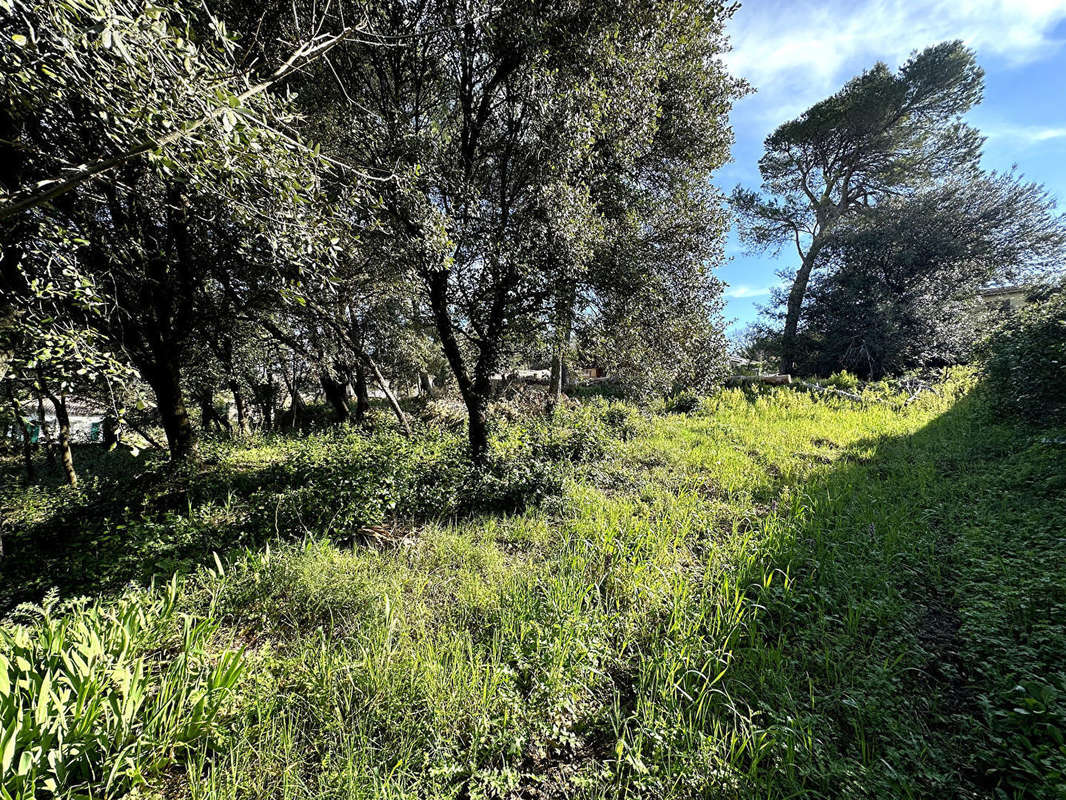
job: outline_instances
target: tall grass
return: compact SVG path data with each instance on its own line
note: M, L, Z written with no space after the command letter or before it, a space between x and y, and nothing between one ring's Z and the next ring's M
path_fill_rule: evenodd
M0 799L31 800L43 796L119 796L159 776L166 767L217 732L219 712L241 673L240 655L229 650L209 658L206 646L217 625L176 613L177 581L161 592L140 590L106 604L77 601L59 604L50 596L41 607L20 607L12 620L0 627Z
M250 545L190 579L176 600L178 611L219 625L210 642L243 642L244 678L234 686L220 750L201 738L187 745L183 769L167 774L167 796L198 798L840 797L1057 796L1062 785L1063 665L1066 661L1063 476L1066 454L1052 433L995 418L967 393L971 380L958 374L907 406L886 387L867 387L862 403L782 389L731 390L651 416L618 404L585 407L541 430L520 425L498 432L496 456L511 464L533 454L551 469L554 502L405 518L396 541L370 545L343 532L359 520L324 531L282 521L270 546ZM335 444L316 444L328 458L323 473L307 445L296 461L260 447L226 452L223 464L257 463L256 472L273 475L295 463L314 478L319 507L329 503L328 483L346 473ZM362 498L358 475L337 490ZM533 473L520 471L504 485L513 489Z

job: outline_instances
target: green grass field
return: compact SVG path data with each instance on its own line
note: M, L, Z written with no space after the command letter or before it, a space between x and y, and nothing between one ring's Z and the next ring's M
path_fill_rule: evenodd
M107 697L121 659L140 660L149 697L170 680L188 692L165 707L201 713L203 724L169 743L132 744L141 729L135 712L122 728L128 760L108 750L119 790L173 798L1044 797L1066 797L1066 431L1028 428L993 415L958 375L911 405L824 399L786 389L722 392L688 415L626 412L627 426L598 453L513 483L555 487L536 502L501 513L502 495L448 479L450 434L405 445L346 433L218 446L184 494L155 478L152 511L117 502L128 468L77 497L60 488L14 486L4 495L4 600L10 605L58 583L64 595L104 592L95 613L153 603L144 621L129 624L96 690ZM113 600L123 581L204 564L170 589L132 589ZM62 612L25 614L5 624L10 636L38 637ZM359 465L380 472L384 463L424 465L417 481L406 467L364 489ZM5 775L19 798L14 776L34 735L22 726ZM496 451L523 454L526 434L520 426L502 433ZM59 674L65 667L58 646L27 647ZM229 687L226 651L243 653L243 669ZM0 705L0 756L15 711ZM103 798L106 775L95 774L80 783ZM47 729L59 700L31 721ZM42 703L23 699L26 721ZM381 534L357 533L366 524L381 525ZM187 630L206 619L195 641Z

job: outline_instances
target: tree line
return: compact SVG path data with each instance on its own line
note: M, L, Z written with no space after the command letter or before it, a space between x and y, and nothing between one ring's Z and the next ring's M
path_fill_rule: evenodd
M406 379L431 387L435 373L452 381L468 412L471 456L486 461L492 376L510 364L551 361L555 399L576 352L608 368L636 395L706 384L720 374L723 354L721 283L715 276L729 215L709 177L730 156L730 104L747 90L722 64L731 7L715 1L493 2L441 0L343 2L315 5L229 0L207 6L176 0L9 0L2 5L0 121L0 294L0 375L12 413L23 421L26 401L47 396L60 411L69 396L101 396L117 416L134 421L147 389L175 461L196 456L191 411L199 404L205 426L234 427L212 411L217 392L233 394L238 426L277 424L274 397L284 387L292 414L315 383L340 421L365 417L370 386L377 385L404 426L404 413L391 388Z

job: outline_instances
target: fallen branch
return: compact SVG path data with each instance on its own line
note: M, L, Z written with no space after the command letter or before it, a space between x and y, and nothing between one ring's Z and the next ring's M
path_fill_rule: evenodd
M130 429L139 435L145 440L147 444L156 449L165 450L165 448L152 437L141 427L126 420L125 423Z
M863 402L864 398L856 394L838 389L828 387L824 387L817 384L801 381L797 381L795 385L817 392L827 394L834 394L856 402Z

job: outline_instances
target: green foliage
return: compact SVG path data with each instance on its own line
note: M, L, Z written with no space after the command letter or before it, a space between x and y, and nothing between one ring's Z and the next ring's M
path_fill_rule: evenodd
M808 108L800 117L780 125L767 139L759 165L762 181L760 192L736 187L731 200L741 219L741 236L751 247L776 250L796 244L800 257L788 295L777 297L783 305L784 327L781 338L782 372L794 371L798 326L811 275L823 262L822 252L835 230L892 197L905 196L952 176L964 181L972 177L979 164L981 139L978 131L963 121L963 115L982 98L983 74L972 51L958 41L937 44L915 53L894 73L881 62L846 83L838 92Z
M285 494L279 510L282 526L331 535L349 533L365 526L380 524L391 518L412 516L423 517L454 513L460 502L460 490L469 468L461 439L453 434L425 435L414 442L388 430L367 436L350 427L306 438L299 448L293 448L279 468L275 486Z
M0 608L25 599L34 599L54 585L68 592L116 588L125 582L190 568L217 551L260 544L277 537L321 536L344 540L361 537L360 530L375 525L404 526L421 521L488 512L515 511L559 495L565 475L573 466L601 460L619 439L631 438L640 429L641 415L623 404L599 402L560 410L551 418L536 416L498 425L486 467L474 469L461 431L456 425L424 425L409 439L380 423L372 434L356 426L340 426L305 435L261 434L240 440L204 439L201 453L209 468L178 471L146 453L134 458L129 452L102 453L90 445L77 450L87 478L77 491L53 485L25 487L14 481L1 497L5 554L0 569L19 578L0 582Z
M486 475L447 471L461 434L429 425L411 443L385 432L368 436L351 431L206 444L206 463L151 531L155 537L201 513L194 527L223 536L227 525L262 524L270 546L251 540L190 580L178 603L185 612L218 620L222 633L248 643L246 666L222 752L195 743L186 748L188 768L144 787L195 800L239 798L572 796L577 797L895 798L951 795L1056 798L1061 781L1066 613L1062 497L1066 455L1060 434L989 413L968 372L956 369L913 400L906 381L864 385L868 404L772 386L723 390L699 402L699 414L661 415L602 400L558 407L553 415L498 423ZM368 542L350 528L392 496L414 504L419 493L436 491L418 472L420 460L478 514L384 519L396 538ZM285 499L334 534L290 524ZM341 532L315 502L352 513ZM553 498L540 506L511 502L525 492ZM360 462L356 476L344 470L346 457ZM346 499L331 502L331 481ZM296 499L307 481L314 497ZM176 488L155 485L158 499Z
M1035 421L1064 421L1066 413L1066 290L1061 286L1043 294L1037 301L1027 306L1015 315L1008 316L982 343L981 350L986 386L998 408Z
M667 413L682 414L692 413L698 409L700 405L700 397L692 392L684 391L675 394L667 398L664 407Z
M268 83L257 85L252 75L236 64L235 37L221 20L180 0L163 0L151 5L123 0L86 0L58 3L35 0L6 0L3 4L8 23L1 55L5 73L4 94L12 114L13 128L23 135L47 137L37 144L67 164L62 170L46 158L36 163L25 158L26 140L3 143L14 160L8 167L17 182L0 195L0 216L8 216L15 207L31 210L94 176L104 174L137 159L147 158L166 175L180 174L183 181L212 183L236 205L250 200L239 185L244 180L255 182L263 194L299 194L299 177L289 170L312 152L310 148L277 130L291 120L281 105L262 94ZM279 217L274 224L286 228L286 221Z
M604 405L601 412L604 424L621 440L626 441L633 438L646 430L645 418L631 405L611 400Z
M834 373L821 382L823 385L849 391L853 391L858 389L860 385L860 381L857 376L844 370L841 370Z
M0 99L5 108L0 148L4 169L0 201L5 269L0 278L0 299L15 310L13 326L23 383L32 377L67 386L78 376L79 391L98 377L128 378L133 369L152 388L174 458L189 458L194 450L193 433L185 415L181 378L189 363L203 367L194 344L232 342L236 303L246 312L280 304L311 276L320 287L340 248L332 213L322 202L318 153L289 131L293 117L287 100L266 89L311 55L302 47L284 68L261 81L238 62L234 36L218 18L181 0L152 5L126 0L87 0L71 3L13 0L7 3L15 43L0 50L5 73ZM0 338L0 350L12 347L6 332ZM236 378L231 351L228 377Z
M907 371L970 361L975 344L989 328L991 314L977 293L987 283L1029 279L1059 271L1066 252L1066 218L1056 212L1053 200L1042 187L1025 181L1013 173L992 173L938 186L904 200L890 200L838 227L823 250L824 267L811 281L800 327L799 371L809 374L824 374L842 368L873 378Z
M45 796L118 796L153 779L176 760L218 733L220 714L241 673L241 657L234 652L209 653L209 641L218 625L175 612L176 580L163 591L131 592L115 602L95 603L79 600L58 604L51 595L41 607L21 606L9 621L0 624L0 796L6 800L31 800Z

